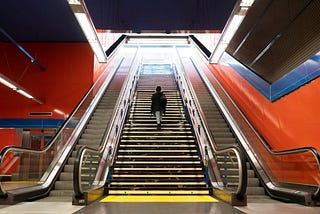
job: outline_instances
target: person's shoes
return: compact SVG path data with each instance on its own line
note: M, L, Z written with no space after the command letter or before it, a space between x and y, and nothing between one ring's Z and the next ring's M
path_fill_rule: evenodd
M161 124L157 124L157 129L161 129Z

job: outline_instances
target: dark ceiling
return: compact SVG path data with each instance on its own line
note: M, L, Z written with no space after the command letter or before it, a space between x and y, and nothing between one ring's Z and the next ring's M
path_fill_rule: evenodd
M258 0L253 4L228 47L226 51L269 83L273 83L309 58L320 50L320 0ZM185 31L224 30L223 29L235 5L238 0L113 0L85 0L88 10L97 29L112 30L118 32L151 32L164 31L168 32ZM16 42L87 42L66 0L7 0L0 6L0 27L8 33ZM0 31L0 41L9 41Z
M87 7L96 28L109 30L138 32L143 31L163 31L188 30L192 31L205 30L222 30L237 0L130 0L86 0ZM9 0L1 3L0 12L0 27L4 30L14 39L19 42L73 42L86 41L84 36L68 4L67 0ZM1 41L8 41L6 37L0 35Z
M13 39L19 42L50 42L54 41L61 42L69 41L73 42L82 41L86 41L86 40L66 0L29 0L25 1L21 0L9 0L1 3L0 12L0 27L4 29ZM0 35L1 39L8 39L1 35Z

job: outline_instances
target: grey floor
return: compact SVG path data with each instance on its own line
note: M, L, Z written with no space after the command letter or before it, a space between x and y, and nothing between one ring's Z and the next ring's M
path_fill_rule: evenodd
M320 207L308 207L296 204L284 203L272 200L259 200L261 201L250 202L246 207L232 207L222 202L216 203L102 203L96 202L86 207L82 206L74 206L69 202L51 202L45 201L25 202L10 206L6 205L0 205L0 214L46 214L73 214L71 213L81 214L88 213L93 214L97 213L102 214L119 214L124 213L137 214L135 213L144 214L180 214L178 213L187 214L212 214L210 213L219 214L237 213L260 214L276 214L280 213L287 214L285 213L320 214Z
M75 213L78 214L92 213L109 214L128 214L126 213L135 214L176 214L180 213L187 214L206 214L213 213L217 214L221 213L230 213L239 214L244 213L234 208L233 207L222 202L214 203L201 202L193 203L162 203L164 202L156 203L100 203L96 202Z

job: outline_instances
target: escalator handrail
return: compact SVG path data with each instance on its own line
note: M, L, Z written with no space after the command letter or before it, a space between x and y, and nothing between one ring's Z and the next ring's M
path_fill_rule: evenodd
M208 129L208 125L206 121L203 117L203 113L201 108L199 108L200 106L198 99L195 98L196 96L192 86L191 85L190 80L187 78L185 70L184 72L178 76L184 75L183 76L183 77L187 85L188 89L193 97L191 97L196 106L198 112L200 109L200 114L198 115L200 118L202 128L205 130L210 146L213 150L215 154L220 154L228 152L234 152L236 155L238 160L239 176L239 184L236 193L236 198L241 199L245 198L246 191L247 187L247 169L244 155L240 148L237 146L231 146L223 149L219 149L217 148L212 136ZM180 67L183 71L184 70L182 64L181 59L177 50L176 50ZM175 71L178 71L177 67Z
M118 145L113 146L107 145L108 141L110 135L113 130L111 125L115 124L116 117L121 108L121 104L125 98L124 97L126 92L130 88L128 97L124 107L125 111L124 111L120 126L122 127L126 116L125 112L130 108L133 95L134 95L136 83L137 83L139 75L137 73L141 70L138 68L135 73L133 71L135 68L135 62L138 55L139 47L138 47L131 65L129 69L129 74L124 87L123 87L121 92L117 101L116 108L114 111L111 122L109 127L106 131L103 138L101 143L98 149L86 146L82 146L78 151L76 155L74 167L74 193L76 198L83 196L83 192L81 184L82 161L85 153L88 152L99 155L102 159L107 152L107 156L103 162L103 166L99 163L99 170L107 170L106 168L111 166L115 157L115 152L114 152ZM104 178L97 178L101 182L105 182L106 178L106 173L104 173ZM117 145L119 141L120 134L118 134L115 140L114 140ZM106 152L107 147L110 149ZM129 85L131 82L131 88ZM139 68L141 65L138 65ZM107 164L107 166L104 165Z
M237 198L240 199L246 198L245 197L247 186L247 169L245 161L245 158L242 151L241 150L238 146L229 146L223 149L217 149L216 144L213 139L214 139L212 135L208 130L208 126L207 122L203 116L203 112L201 108L199 109L198 107L197 111L201 112L200 113L199 115L201 123L203 123L201 126L205 132L207 136L210 136L206 139L208 139L210 146L210 148L212 148L214 152L214 154L222 154L230 152L234 152L236 155L238 160L239 178L239 184L236 193ZM196 106L200 106L200 105L197 99L192 99ZM193 88L190 89L193 90Z
M273 155L288 155L302 153L307 152L312 153L316 160L318 165L318 169L320 173L320 155L318 151L315 148L311 147L303 147L292 149L287 150L277 151L271 149L262 141L267 150ZM319 200L320 198L320 185L318 185L316 191L310 195L313 200Z
M94 149L87 146L81 146L77 152L74 164L74 170L73 172L74 176L74 180L73 185L74 189L75 197L78 197L82 195L83 193L81 185L81 166L83 158L84 155L87 150L93 154L101 155L99 154L103 153L99 150L101 149Z
M83 189L82 191L81 181L82 161L85 153L89 152L96 155L102 156L107 146L107 140L113 130L112 131L112 126L115 122L117 113L119 112L121 107L120 106L123 100L124 92L122 92L122 93L119 97L122 99L118 99L116 106L117 106L113 114L111 125L107 131L107 133L103 139L99 147L100 148L94 148L87 146L81 146L76 155L74 166L74 189L75 197L78 197L83 195ZM128 108L129 103L124 108ZM109 149L114 149L110 145ZM118 142L118 139L114 140ZM110 157L106 158L109 159Z
M26 147L14 146L7 146L2 149L0 153L0 167L2 166L2 162L7 153L10 152L23 153L25 152L29 154L42 154L48 151L56 142L69 123L73 118L82 105L90 95L93 89L100 84L100 80L101 81L105 78L106 84L107 85L109 84L115 72L120 65L123 59L122 57L122 59L118 61L120 62L119 64L115 66L114 72L110 73L105 77L104 78L103 72L95 82L89 89L85 95L80 101L76 107L65 121L58 131L50 141L47 145L40 149L34 149ZM0 196L4 196L8 193L3 189L2 182L0 182ZM73 134L77 129L77 128L81 122L81 119L78 125L77 125L73 131ZM92 103L89 106L89 107L96 104ZM87 112L83 115L84 117L86 113L87 114L91 112ZM93 98L92 102L96 101Z
M254 133L259 139L262 144L269 153L275 155L282 155L295 154L299 153L308 152L312 153L316 160L318 165L319 170L320 172L320 155L316 148L310 147L302 147L298 148L279 151L272 150L261 137L257 132L256 130L247 119L242 112L238 107L230 96L225 90L219 81L213 76L215 79L220 88L228 98L232 104L233 106L237 111L250 127ZM240 134L242 138L245 138L243 133L236 123L234 118L231 114L227 109L227 108L223 102L218 96L215 96L215 93L218 94L215 89L211 85L205 74L203 74L195 63L193 60L193 62L195 67L199 73L201 77L209 89L211 95L213 96L218 104L220 109L222 109L223 114L228 116L230 117L226 117L227 120L229 124L233 125L234 123L234 126ZM320 198L320 184L319 186L318 184L317 189L314 193L311 194L311 198L314 200L319 200ZM280 189L276 191L281 191ZM216 99L217 97L220 99Z
M239 175L239 184L237 189L236 194L237 199L244 199L246 193L247 187L247 181L248 177L247 172L247 168L246 164L245 157L241 149L237 146L231 146L224 149L219 149L215 150L215 154L223 154L228 153L231 151L233 151L235 155L236 154L238 162Z
M281 155L294 154L306 152L312 153L316 160L318 165L319 173L320 171L320 155L316 148L310 147L303 147L292 149L287 150L277 151L271 149L267 146L266 145L263 140L264 145L268 148L267 149L271 154L276 155ZM320 198L320 185L318 185L317 190L312 194L311 198L314 200L319 200Z
M74 183L74 189L75 197L81 197L83 194L82 186L81 185L81 181L82 161L85 153L90 152L91 154L95 154L100 156L104 153L106 146L107 148L107 144L106 142L110 135L112 131L113 131L111 125L110 127L107 134L105 138L103 139L104 143L101 143L100 147L97 149L86 146L82 146L78 151L76 155L74 167L74 178L75 176ZM116 116L117 113L120 108L119 109L119 105L112 118L112 122L109 124L114 124ZM111 151L111 153L113 157L114 156L114 152L112 152L116 147L116 146L113 147L109 146L109 150L107 152L109 155ZM107 165L108 166L110 166L109 156L108 155L106 159ZM114 141L118 141L119 135L118 135L116 140ZM128 106L124 107L128 109ZM112 159L115 157L110 158ZM121 96L120 96L118 97L123 97ZM129 102L128 105L130 105Z
M188 38L190 38L190 39L198 49L203 55L203 57L204 57L208 60L209 60L211 55L211 51L206 48L208 47L206 47L193 35L189 35Z

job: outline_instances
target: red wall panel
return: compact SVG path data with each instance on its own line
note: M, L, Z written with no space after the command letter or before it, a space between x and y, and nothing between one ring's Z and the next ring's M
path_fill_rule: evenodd
M44 104L39 104L22 96L14 91L0 84L0 92L1 96L0 103L0 118L28 118L29 112L53 112L52 118L62 118L66 115L61 115L54 112L54 109L58 109L68 115L74 108L85 93L93 83L93 59L94 57L89 45L86 43L27 43L21 44L36 60L47 69L42 71L26 56L13 45L10 43L0 43L0 72L7 77L18 84L23 87L36 97L44 100Z

